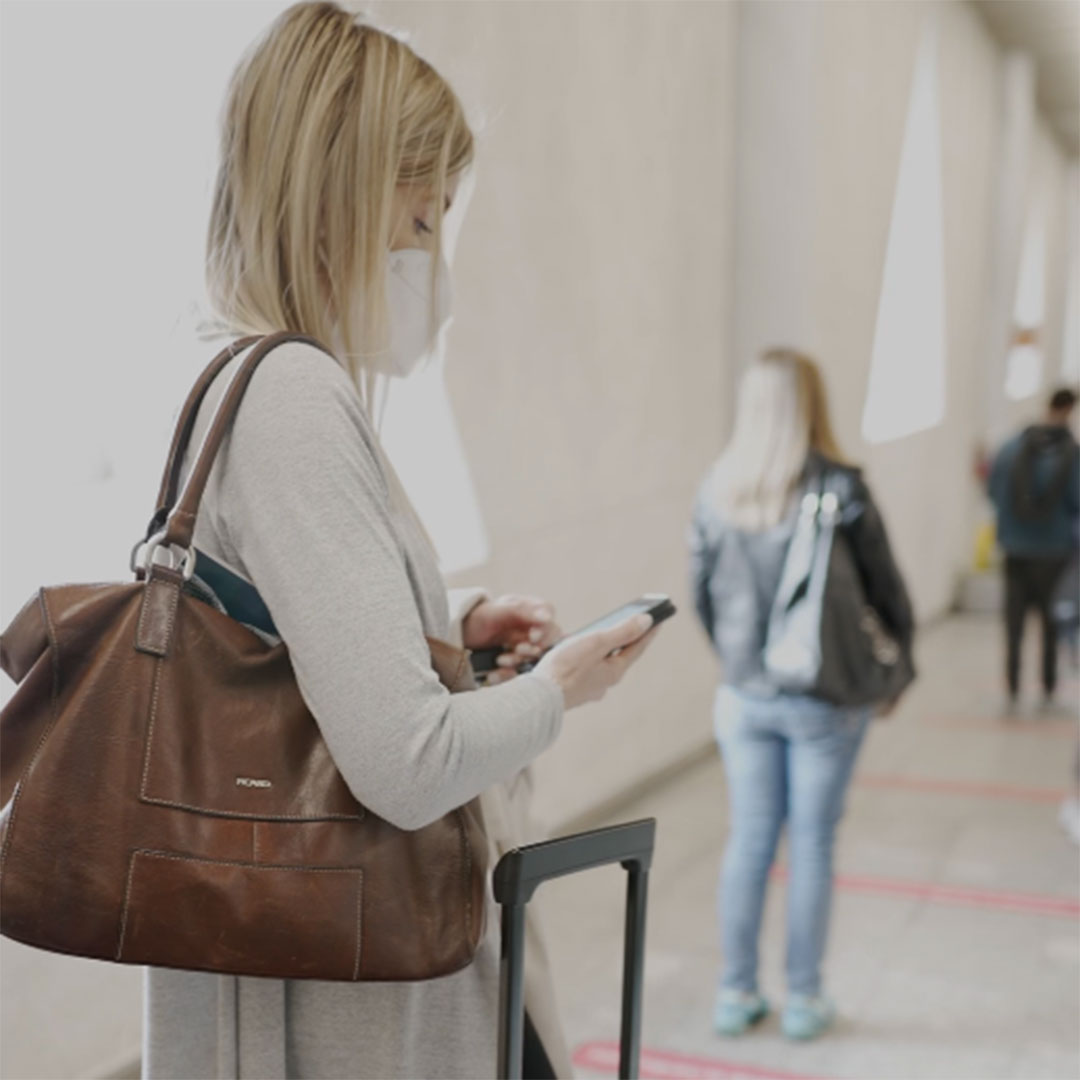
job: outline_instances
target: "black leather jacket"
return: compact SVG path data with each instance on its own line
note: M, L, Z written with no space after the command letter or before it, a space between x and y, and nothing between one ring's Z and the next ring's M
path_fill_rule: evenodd
M776 689L764 671L762 657L769 617L798 512L799 497L794 497L788 513L778 526L761 532L747 532L728 523L712 500L711 473L702 485L694 510L690 533L691 588L699 618L723 664L725 682L752 693L773 694ZM883 522L860 471L814 456L808 461L807 472L828 468L831 486L840 496L843 531L851 546L867 599L905 650L910 651L915 622L908 593L892 554Z

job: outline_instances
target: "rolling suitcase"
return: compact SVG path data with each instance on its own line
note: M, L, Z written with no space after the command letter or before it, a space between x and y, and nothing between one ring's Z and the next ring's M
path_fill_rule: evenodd
M619 1079L638 1077L644 960L644 942L648 877L654 847L656 820L651 818L533 844L508 852L496 865L493 882L495 898L502 910L499 1010L498 1077L502 1080L521 1080L525 1025L523 985L525 908L538 887L547 880L618 862L628 872L623 975Z

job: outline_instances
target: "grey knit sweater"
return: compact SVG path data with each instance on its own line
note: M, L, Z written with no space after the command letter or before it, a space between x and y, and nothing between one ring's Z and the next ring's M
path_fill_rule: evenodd
M395 507L366 414L349 376L329 355L295 341L278 347L257 369L209 479L195 534L195 545L257 586L287 647L301 691L345 780L361 804L402 829L418 828L515 775L552 742L560 728L563 706L560 688L543 676L532 674L495 688L451 697L431 670L424 634L461 640L437 563L411 517ZM489 910L488 935L471 967L444 979L412 984L354 984L238 978L151 969L147 979L144 1075L151 1077L480 1077L494 1074L498 923ZM191 446L198 446L238 358L217 378L200 410Z

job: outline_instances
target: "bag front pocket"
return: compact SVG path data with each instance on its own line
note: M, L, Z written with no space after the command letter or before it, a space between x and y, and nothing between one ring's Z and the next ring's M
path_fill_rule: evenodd
M160 851L136 850L131 855L116 957L121 962L190 969L193 955L206 959L198 968L232 974L271 977L318 977L324 979L357 980L361 958L363 873L357 868L311 868L213 860Z

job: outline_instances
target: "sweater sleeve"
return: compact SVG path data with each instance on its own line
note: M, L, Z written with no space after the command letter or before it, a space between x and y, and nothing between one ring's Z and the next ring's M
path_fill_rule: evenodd
M331 358L308 346L283 346L265 359L253 377L222 455L221 495L224 525L240 560L265 601L288 649L301 694L316 720L339 769L357 800L376 814L405 830L423 827L529 763L555 739L561 725L563 702L560 688L544 676L528 675L487 690L450 695L433 671L405 559L392 522L387 487L371 446L362 407L347 375Z
M450 621L449 640L459 647L463 646L463 629L466 619L479 604L491 598L486 589L478 587L468 587L448 590L447 596Z

